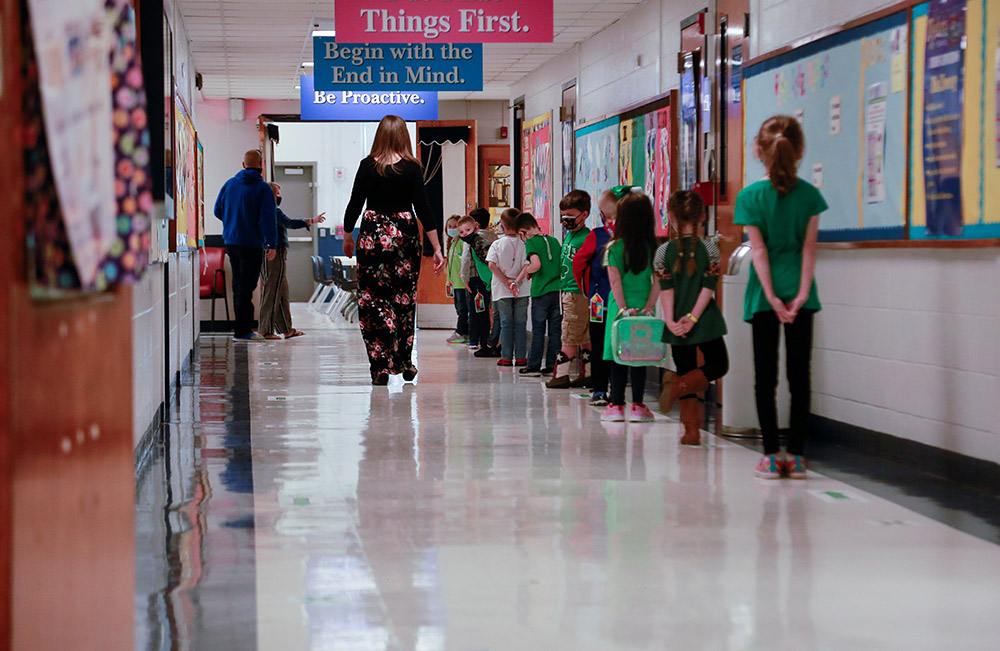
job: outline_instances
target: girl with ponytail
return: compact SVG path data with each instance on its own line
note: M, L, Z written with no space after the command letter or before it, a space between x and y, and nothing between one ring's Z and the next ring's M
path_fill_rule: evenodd
M768 170L765 178L744 188L736 198L734 223L746 226L753 261L744 301L744 320L752 324L755 373L755 396L760 428L763 435L764 454L754 471L760 477L773 480L782 476L805 478L804 444L810 409L810 364L814 314L821 309L814 277L819 216L828 206L818 189L798 176L797 169L805 148L804 136L798 121L789 116L778 115L764 121L755 140L755 155ZM776 401L778 342L782 325L785 333L787 371L791 400L790 432L786 456L781 455L778 433Z
M671 383L669 392L661 401L661 411L668 413L679 398L684 433L680 443L686 445L699 445L702 420L698 394L704 391L710 383L726 374L729 366L727 349L723 338L727 331L725 320L714 298L720 275L720 251L713 240L699 237L699 227L705 216L704 205L699 195L691 191L680 191L673 194L668 201L668 211L676 227L678 237L660 246L654 257L654 269L660 279L660 299L666 327L662 341L670 344L678 376ZM699 366L697 362L698 349L703 353L704 364Z

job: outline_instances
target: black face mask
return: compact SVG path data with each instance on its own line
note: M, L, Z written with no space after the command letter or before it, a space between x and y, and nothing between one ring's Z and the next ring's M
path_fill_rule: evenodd
M466 243L472 245L477 237L477 233L471 233L465 236L460 236L460 239Z
M561 220L563 227L569 230L575 229L577 225L576 218L563 218Z
M282 197L281 196L277 196L276 199L276 205L279 206L280 206L282 201Z

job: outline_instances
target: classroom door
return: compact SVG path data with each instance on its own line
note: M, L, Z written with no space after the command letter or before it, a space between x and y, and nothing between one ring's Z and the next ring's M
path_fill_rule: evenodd
M681 47L678 70L681 75L678 157L679 189L694 189L696 183L703 179L702 169L703 159L703 132L706 126L702 117L701 94L704 67L703 59L706 11L702 11L681 22Z
M720 246L723 268L727 267L728 258L742 240L741 228L733 224L735 198L742 186L743 170L743 153L742 68L747 48L745 25L748 8L748 0L719 0L717 22L718 37L717 60L716 99L719 110L717 147L718 175L716 190L716 222L719 233L723 236Z
M503 210L512 206L513 196L513 180L509 145L481 145L479 149L479 207L487 208L491 214L491 223L497 223Z

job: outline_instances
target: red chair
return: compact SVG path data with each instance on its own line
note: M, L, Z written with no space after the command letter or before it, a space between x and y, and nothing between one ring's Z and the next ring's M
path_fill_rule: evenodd
M202 250L201 257L202 261L200 279L200 299L212 299L211 316L212 332L216 332L215 310L216 306L215 299L223 298L228 322L231 320L228 304L228 293L224 268L225 260L225 249L220 247L207 247Z

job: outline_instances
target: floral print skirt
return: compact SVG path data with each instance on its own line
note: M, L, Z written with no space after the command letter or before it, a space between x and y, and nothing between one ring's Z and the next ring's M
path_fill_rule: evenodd
M358 301L360 326L370 362L371 373L373 380L414 368L411 359L414 336L417 285L421 260L421 242L415 216L409 212L382 214L368 210L364 215L356 249L358 262Z

